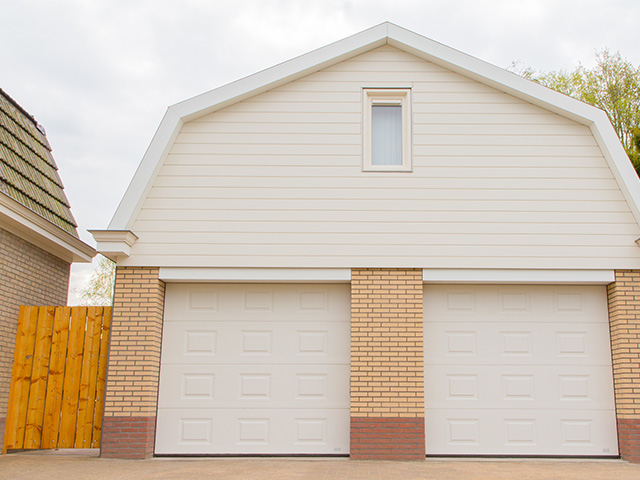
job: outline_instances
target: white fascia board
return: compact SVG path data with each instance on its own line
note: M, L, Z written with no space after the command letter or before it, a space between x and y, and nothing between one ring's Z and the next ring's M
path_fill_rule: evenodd
M172 110L168 108L151 142L108 227L111 230L129 230L132 225L144 199L148 194L156 177L184 123L180 117Z
M613 270L515 270L499 269L485 270L463 269L423 269L423 282L431 284L564 284L587 285L607 285L615 281L615 274Z
M540 85L511 72L405 29L389 23L389 35L388 44L462 75L550 110L589 126L594 121L592 117L598 109L590 105Z
M604 156L626 200L637 223L640 225L640 183L638 176L629 159L608 117L604 111L598 110L596 120L590 128L593 135L599 145Z
M310 283L349 283L351 279L351 269L306 269L284 268L279 269L267 268L193 268L171 267L161 267L159 271L159 279L168 282L214 282L237 283L293 283L303 282Z
M383 23L361 32L256 73L174 105L169 108L174 111L182 118L185 123L191 120L208 114L232 104L308 75L385 44L387 39L387 24Z
M4 194L0 194L0 227L5 229L15 235L70 263L90 263L97 252L91 247L78 238L61 229Z

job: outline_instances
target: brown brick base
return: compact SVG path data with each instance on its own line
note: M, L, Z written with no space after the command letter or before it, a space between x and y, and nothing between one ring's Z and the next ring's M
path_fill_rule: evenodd
M355 459L401 460L425 460L425 431L424 418L411 417L407 418L379 418L351 417L351 435L350 458Z
M156 417L104 417L101 444L101 457L110 458L119 458L136 459L149 458L153 456L154 450Z
M620 454L623 459L633 463L640 463L640 419L618 419L618 433Z

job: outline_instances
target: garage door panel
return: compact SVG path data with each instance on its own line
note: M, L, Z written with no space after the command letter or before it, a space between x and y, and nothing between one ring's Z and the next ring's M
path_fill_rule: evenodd
M173 341L168 341L163 348L163 364L177 364L222 363L226 364L281 363L314 364L325 363L332 358L344 358L349 355L349 325L345 322L340 323L306 322L299 323L285 322L272 322L268 324L261 322L225 322L217 321L203 322L169 321L164 324L164 337Z
M187 414L183 410L169 411L167 415L158 416L156 450L156 454L250 454L258 452L265 454L343 454L349 452L349 429L339 428L346 412L342 409L319 411L315 409L299 409L292 415L288 410L258 409L191 409Z
M428 454L617 455L617 444L606 292L603 286L459 285L425 286L424 308L426 437Z
M556 363L582 365L586 362L593 365L611 365L609 344L600 340L609 336L608 324L601 323L557 323L534 321L527 325L515 325L506 321L496 322L493 316L493 321L482 324L471 322L429 322L428 336L425 334L425 362L441 364L466 364L473 358L485 364L519 364L524 365L533 363L552 365Z
M269 365L245 367L234 369L223 369L207 365L164 365L163 377L176 379L172 382L164 382L161 386L162 408L318 408L342 408L349 403L349 369L344 367L337 369L326 366L281 366L275 370Z
M156 453L215 454L296 454L342 454L349 452L349 346L350 326L349 289L348 285L169 284L167 288L156 437Z
M165 321L209 321L214 319L221 321L253 321L265 323L274 321L309 322L317 321L328 322L340 322L345 320L345 312L349 312L349 300L344 294L344 285L289 285L285 288L278 284L265 285L227 284L169 284L171 302L167 302L165 309Z
M525 409L506 412L495 410L433 409L425 419L427 431L426 445L428 454L497 455L617 455L617 434L614 422L612 423L598 415L586 415L583 411L565 410L554 410L541 415L535 410ZM438 432L439 439L433 432Z
M424 300L425 306L430 313L447 322L464 321L483 324L492 322L498 317L513 324L529 322L536 318L544 317L550 321L555 321L584 323L586 313L597 318L608 315L607 305L597 300L599 286L548 286L533 292L529 286L507 285L502 286L490 285L481 286L473 285L453 285L433 290L426 289Z
M596 367L586 366L575 367L557 366L503 366L499 371L493 366L476 366L472 369L464 366L425 366L425 376L431 379L427 404L429 409L434 408L441 409L450 408L454 403L457 407L472 409L519 409L523 408L544 410L557 408L583 410L600 410L610 408L613 391L610 368L605 366Z

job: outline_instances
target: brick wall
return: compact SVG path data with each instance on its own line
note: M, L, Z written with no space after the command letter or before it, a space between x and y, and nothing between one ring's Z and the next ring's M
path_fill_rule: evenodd
M105 398L105 407L101 451L102 457L123 458L147 458L153 455L158 391L165 284L158 279L159 268L141 267L118 267L116 271L111 338Z
M640 463L640 270L622 270L616 272L616 282L608 286L609 316L610 322L616 410L620 453L622 457L627 460Z
M0 444L2 444L10 384L16 329L20 305L66 305L68 292L70 264L5 230L0 227Z
M351 292L351 457L358 459L423 459L425 455L424 416L423 316L423 289L421 269L353 269L352 273Z

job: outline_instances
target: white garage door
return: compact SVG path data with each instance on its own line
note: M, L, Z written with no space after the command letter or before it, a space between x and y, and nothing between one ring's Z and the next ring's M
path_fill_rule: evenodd
M565 455L609 456L617 454L617 443L607 309L606 288L598 286L426 286L425 291L425 368L426 454Z
M344 454L349 452L349 287L345 285L313 285L167 284L156 444L156 454Z

